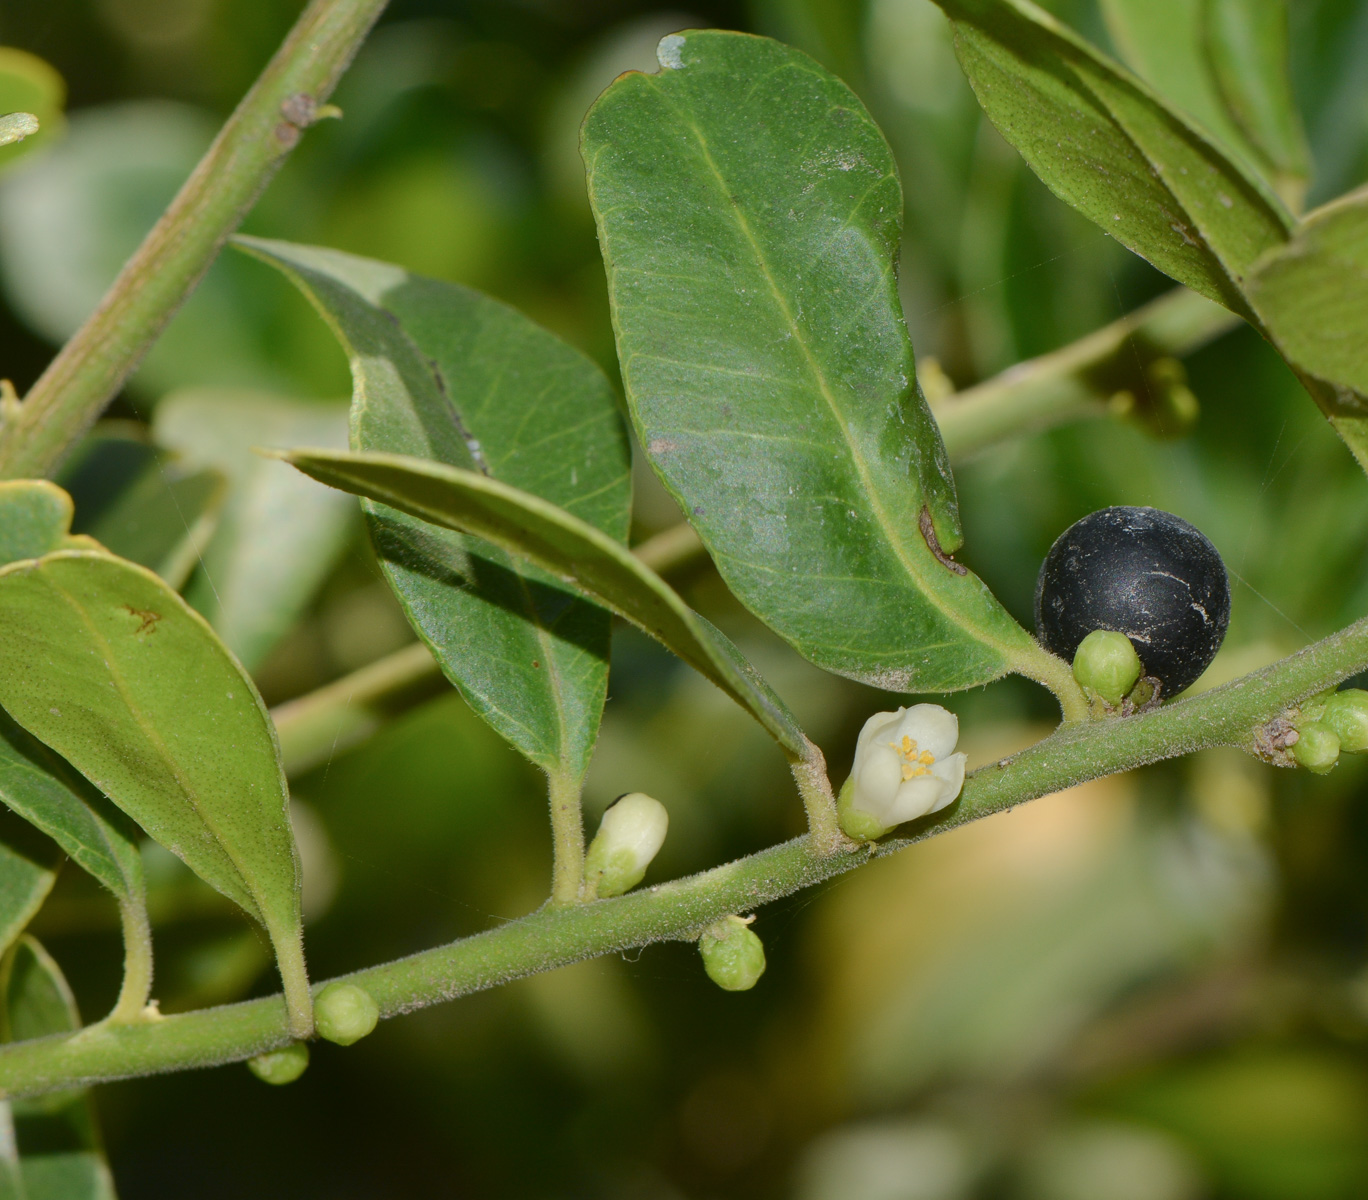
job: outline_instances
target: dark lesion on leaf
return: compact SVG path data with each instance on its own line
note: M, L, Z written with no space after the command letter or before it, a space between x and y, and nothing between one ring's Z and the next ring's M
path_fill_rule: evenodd
M928 506L922 505L919 521L920 531L930 550L939 563L960 576L968 575L967 567L957 562L943 551L935 531L932 517Z
M138 628L133 632L137 635L154 631L157 624L161 619L161 614L151 610L139 609L127 604L120 606L131 615L139 619L140 623Z

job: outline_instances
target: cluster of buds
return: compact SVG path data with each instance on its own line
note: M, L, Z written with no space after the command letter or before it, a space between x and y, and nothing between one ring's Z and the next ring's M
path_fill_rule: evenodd
M1301 706L1293 723L1297 736L1290 748L1292 756L1298 765L1319 774L1328 773L1337 763L1341 753L1362 753L1368 750L1368 692L1358 689L1346 689L1322 694Z

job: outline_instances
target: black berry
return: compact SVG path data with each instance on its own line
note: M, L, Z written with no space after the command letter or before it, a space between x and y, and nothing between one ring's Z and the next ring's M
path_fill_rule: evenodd
M1070 527L1055 541L1040 570L1035 600L1036 635L1047 650L1071 662L1082 639L1098 628L1126 634L1131 640L1147 674L1160 680L1165 697L1189 687L1212 661L1223 640L1229 620L1230 597L1227 573L1217 550L1199 530L1174 515L1148 507L1117 506L1095 512Z

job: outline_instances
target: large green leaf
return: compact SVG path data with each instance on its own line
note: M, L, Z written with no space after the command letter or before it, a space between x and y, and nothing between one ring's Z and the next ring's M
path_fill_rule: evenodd
M601 97L584 122L582 146L604 254L627 399L649 460L694 524L731 589L751 610L819 666L892 690L944 690L982 683L1041 654L979 580L936 552L954 552L961 540L956 502L943 446L914 378L913 354L898 300L895 270L904 201L890 150L866 111L845 85L805 55L765 38L711 31L671 35L660 46L661 73L622 75Z
M1128 247L1172 277L1244 316L1252 315L1242 292L1249 269L1260 255L1286 241L1291 218L1266 185L1165 104L1149 88L1028 0L935 0L952 20L959 59L988 117L1052 191Z
M153 435L159 444L178 452L185 465L216 470L229 478L231 489L224 510L186 595L192 606L205 615L226 644L249 669L255 669L283 635L289 631L343 551L351 528L351 505L252 451L257 446L282 448L303 443L341 447L346 444L346 405L305 401L254 391L200 388L174 393L158 404Z
M26 730L58 752L147 832L265 926L275 946L296 1032L308 1032L311 1012L303 966L298 859L288 818L285 782L269 717L250 679L198 614L152 572L97 551L62 551L0 570L0 702Z
M124 817L56 755L0 712L0 801L56 841L66 853L119 898L143 905L144 887L141 858L136 841L136 833Z
M1217 138L1222 145L1260 169L1282 195L1296 198L1304 189L1309 165L1300 121L1291 92L1287 48L1287 17L1284 0L1102 0L1101 6L1114 42L1127 63L1170 104Z
M478 473L398 455L332 453L300 450L283 457L321 482L377 500L428 522L476 535L530 562L642 628L707 677L749 711L793 756L806 754L806 741L794 718L728 640L614 538L552 504Z
M629 448L609 383L591 362L520 314L467 288L413 276L396 267L332 251L242 238L243 247L285 272L319 308L347 349L355 382L351 442L357 450L411 455L482 473L555 503L620 542L628 532L630 499ZM610 631L609 614L565 592L555 579L464 536L373 505L367 508L373 540L389 581L444 672L497 731L541 767L582 777L595 741L605 695Z
M1251 281L1251 295L1275 342L1292 364L1350 394L1343 397L1347 409L1368 404L1368 189L1361 189L1308 214L1298 228L1290 245L1261 259Z
M26 1200L115 1200L114 1184L102 1148L93 1104L86 1089L68 1090L14 1103L13 1112L23 1191ZM9 952L0 977L3 981L3 1040L18 1041L79 1030L80 1018L72 993L59 967L36 940L26 935Z

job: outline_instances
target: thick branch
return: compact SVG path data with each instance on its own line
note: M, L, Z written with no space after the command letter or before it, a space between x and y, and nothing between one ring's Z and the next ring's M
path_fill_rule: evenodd
M311 0L276 54L239 105L184 186L125 266L95 311L67 343L32 388L19 411L0 428L0 478L35 477L48 473L110 402L200 279L317 113L386 4L386 0Z
M345 977L368 990L388 1017L577 961L664 940L693 939L709 924L732 912L744 912L944 830L1082 782L1218 744L1252 748L1258 729L1292 705L1368 666L1368 618L1280 662L1225 686L1144 715L1067 727L1011 759L980 769L967 780L961 800L943 814L913 827L910 836L868 847L846 843L824 855L805 837L698 875L614 899L542 910L493 930ZM0 1089L6 1096L25 1095L72 1085L241 1060L290 1041L283 998L275 996L131 1026L90 1028L77 1034L0 1046Z

